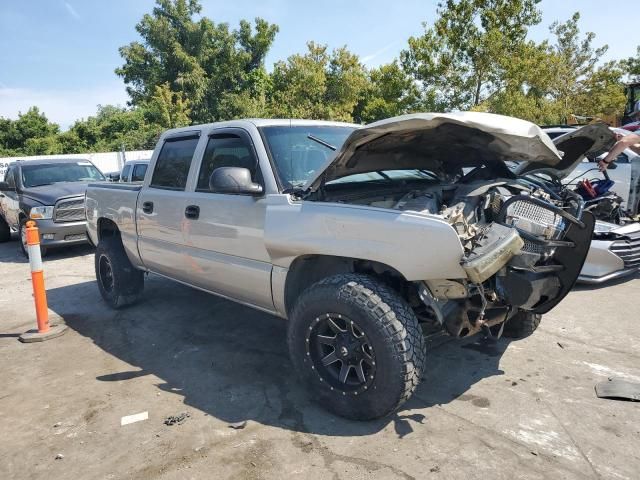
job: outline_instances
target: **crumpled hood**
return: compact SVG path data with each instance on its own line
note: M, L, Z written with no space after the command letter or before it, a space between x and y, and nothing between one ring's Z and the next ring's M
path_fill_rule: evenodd
M88 186L88 182L63 182L50 185L47 185L36 187L25 188L22 194L45 205L54 205L57 200L66 197L84 195Z
M562 156L548 136L536 125L527 121L511 117L479 112L462 112L458 113L431 113L411 114L378 121L355 131L349 136L338 152L313 174L304 189L314 191L323 183L353 174L396 169L425 169L440 175L455 173L465 167L487 166L496 176L507 177L515 176L504 163L508 161L537 163L553 167L562 160Z
M610 150L613 146L615 142L615 134L605 123L594 123L577 129L564 135L557 137L553 142L562 155L562 160L551 167L545 165L541 165L534 161L522 162L515 170L518 175L534 172L543 172L551 173L561 179L567 177L583 160L587 156L597 156Z

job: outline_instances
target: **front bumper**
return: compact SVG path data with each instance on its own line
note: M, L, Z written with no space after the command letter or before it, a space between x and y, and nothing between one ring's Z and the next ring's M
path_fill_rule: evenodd
M86 221L66 222L57 222L50 219L46 220L37 220L37 226L39 230L41 246L52 247L68 246L88 243L87 231L86 226Z
M579 282L589 284L600 284L612 280L634 274L640 270L640 225L633 223L610 230L617 234L617 238L604 240L592 240L586 261L578 279Z

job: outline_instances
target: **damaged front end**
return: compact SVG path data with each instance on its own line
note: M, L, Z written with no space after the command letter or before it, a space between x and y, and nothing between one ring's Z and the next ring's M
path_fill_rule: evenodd
M586 257L595 222L593 215L584 211L582 201L569 190L556 194L522 179L510 180L459 187L459 197L454 199L456 207L443 209L440 213L456 230L466 252L461 264L467 276L467 280L424 281L420 289L419 298L434 314L438 321L451 336L464 337L482 330L490 334L495 326L499 335L505 321L522 310L540 314L548 312L564 298L575 283Z

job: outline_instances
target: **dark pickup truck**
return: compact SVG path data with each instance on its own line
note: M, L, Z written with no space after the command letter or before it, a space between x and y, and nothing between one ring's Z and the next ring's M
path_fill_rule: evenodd
M0 182L0 242L10 241L12 231L19 231L21 251L26 255L26 240L23 227L28 219L36 220L41 234L41 247L45 252L47 248L87 243L85 205L85 193L88 183L106 180L102 173L88 160L68 159L49 159L43 160L16 161L10 164L6 172L4 181Z

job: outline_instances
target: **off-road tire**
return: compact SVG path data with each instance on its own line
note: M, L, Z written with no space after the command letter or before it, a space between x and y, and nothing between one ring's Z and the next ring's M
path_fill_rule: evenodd
M1 216L0 219L0 243L8 242L11 238L11 231L8 224L7 223Z
M288 343L291 359L295 369L320 405L335 414L352 420L369 420L385 416L395 411L411 397L419 382L425 367L426 345L417 318L407 303L387 286L367 275L355 274L340 274L322 280L306 289L299 297L291 313L288 329ZM375 374L368 389L357 393L341 391L329 386L315 368L307 346L308 333L318 318L329 314L339 314L352 319L368 338L375 354Z
M135 303L141 298L144 287L144 273L133 266L129 260L119 237L115 236L106 238L100 240L95 252L95 271L99 290L104 300L111 308L118 309ZM104 277L108 267L111 271L111 283L107 282Z
M518 312L506 322L503 333L504 336L509 338L520 339L530 336L538 327L541 321L542 315L535 313L522 310Z
M29 256L27 250L23 242L23 230L28 220L27 218L23 218L20 220L18 232L18 238L20 251L28 260ZM46 247L41 244L40 246L41 258L45 257L48 251Z

